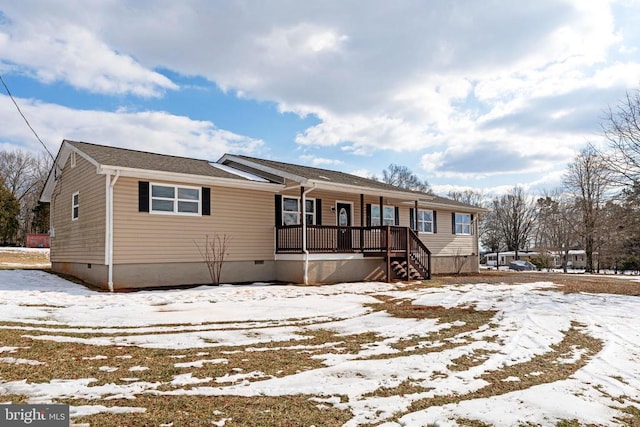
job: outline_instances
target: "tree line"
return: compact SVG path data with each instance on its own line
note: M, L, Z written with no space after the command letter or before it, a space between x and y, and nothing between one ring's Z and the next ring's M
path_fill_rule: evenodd
M0 152L0 245L23 245L27 233L47 233L49 229L49 206L39 202L39 196L44 186L52 163L49 157L16 149L12 151L4 150Z
M586 258L586 271L591 272L601 269L630 270L640 271L640 91L629 92L614 108L609 108L601 125L606 144L604 150L588 144L567 166L560 186L537 197L527 194L523 188L516 186L503 195L491 198L476 190L454 191L448 193L448 197L460 202L485 208L489 211L479 218L480 240L483 246L491 252L514 251L517 259L519 252L534 249L542 253L553 252L560 254L566 272L568 252L573 249L584 249ZM405 166L391 164L383 173L382 181L408 189L432 193L428 181L422 181ZM542 254L535 262L540 267L551 267L551 258Z
M502 196L487 200L482 193L470 190L449 193L449 197L459 201L485 207L489 211L480 219L480 240L484 247L493 252L514 251L517 257L519 251L534 249L542 252L552 251L560 254L566 272L568 251L572 249L584 249L586 258L586 271L590 272L605 269L640 271L640 91L630 93L614 108L609 108L602 124L602 130L606 140L605 149L599 149L589 143L568 165L560 187L547 192L536 198L529 195L520 187L515 187ZM550 260L543 257L537 261L538 267L549 267Z

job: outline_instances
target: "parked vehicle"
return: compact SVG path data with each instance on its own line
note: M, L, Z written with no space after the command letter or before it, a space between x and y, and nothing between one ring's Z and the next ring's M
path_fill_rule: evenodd
M532 263L528 261L518 260L514 260L516 261L512 261L509 265L509 269L517 271L534 271L536 270L536 266Z

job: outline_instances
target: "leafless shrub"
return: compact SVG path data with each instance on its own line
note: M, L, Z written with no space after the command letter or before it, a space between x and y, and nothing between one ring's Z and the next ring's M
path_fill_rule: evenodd
M221 273L225 258L228 252L230 237L226 234L221 235L216 233L211 237L207 234L205 237L205 242L204 247L200 246L196 240L194 242L204 260L210 274L213 285L219 285L220 281Z
M460 248L456 248L453 253L453 257L454 263L455 274L459 275L462 271L463 267L465 266L467 262L469 257L467 255L463 255L462 253L462 249Z

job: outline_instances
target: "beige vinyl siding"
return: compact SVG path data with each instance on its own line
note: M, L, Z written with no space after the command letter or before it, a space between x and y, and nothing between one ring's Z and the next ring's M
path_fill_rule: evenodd
M469 255L473 253L477 255L476 240L476 229L472 223L473 234L469 235L456 235L452 233L452 211L447 211L434 209L437 213L437 233L419 233L420 238L431 251L433 256Z
M337 225L337 217L336 212L331 210L336 207L336 202L352 203L352 226L360 226L360 196L358 195L346 193L338 193L325 190L312 190L311 192L307 193L306 198L311 199L321 199L322 211L322 225L329 225L327 226ZM300 198L301 194L299 189L292 189L282 193L283 197L293 197Z
M51 205L54 234L51 240L51 262L68 262L104 264L105 230L105 176L97 174L95 166L77 154L76 159L76 167L71 168L70 164L71 160L70 156L57 182L53 192ZM72 196L75 192L79 192L79 216L77 220L72 220Z
M226 261L257 260L274 260L274 193L260 191L216 186L211 186L211 216L197 216L162 214L154 214L146 212L138 212L138 179L130 178L120 178L114 188L114 264L184 262L199 262L203 260L195 242L204 247L205 235L224 234L230 237ZM151 182L178 185L193 186L192 184L154 180Z

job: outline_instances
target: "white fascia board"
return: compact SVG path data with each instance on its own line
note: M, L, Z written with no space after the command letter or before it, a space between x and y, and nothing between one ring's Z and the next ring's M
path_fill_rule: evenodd
M488 212L488 209L478 207L468 206L451 205L444 203L430 203L419 203L419 207L430 208L439 208L450 211L454 212L463 213L469 212L476 213L484 213Z
M187 183L205 185L214 185L228 187L252 189L277 193L283 189L284 185L279 184L258 182L247 180L216 177L150 170L102 165L99 170L100 174L115 174L116 170L120 170L120 177L130 177Z
M303 177L285 172L278 169L267 166L242 158L234 156L235 155L226 154L218 160L218 163L224 164L225 161L229 160L270 174L295 181L303 184L309 181L311 181Z

